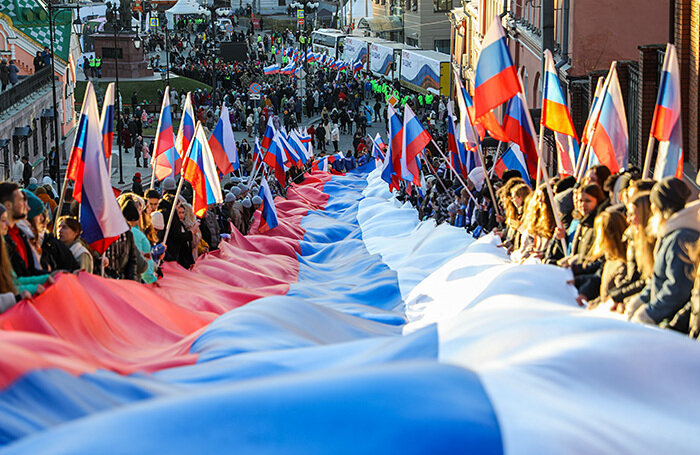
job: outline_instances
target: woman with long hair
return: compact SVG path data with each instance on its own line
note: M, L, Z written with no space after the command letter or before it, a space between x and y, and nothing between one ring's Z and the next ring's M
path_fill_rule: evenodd
M16 304L20 299L17 295L17 290L13 278L12 267L6 247L4 238L7 233L9 226L7 215L7 211L4 205L0 204L0 314Z
M642 192L635 195L626 203L628 228L625 232L624 237L627 242L626 263L626 276L617 286L609 290L607 306L613 311L624 312L624 303L627 298L641 291L652 274L654 261L653 254L655 239L650 234L647 226L651 217L651 204L648 192Z
M594 223L595 239L589 260L604 259L604 264L601 269L600 283L598 291L599 301L603 301L607 299L610 290L620 285L625 278L627 266L626 259L626 246L622 236L627 228L627 222L624 215L619 212L606 210L600 213L596 218Z

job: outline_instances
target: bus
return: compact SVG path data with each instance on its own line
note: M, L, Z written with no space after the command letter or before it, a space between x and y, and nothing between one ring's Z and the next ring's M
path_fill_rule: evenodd
M326 54L336 59L343 57L343 46L346 35L342 31L335 29L319 29L311 33L312 35L311 39L313 52Z

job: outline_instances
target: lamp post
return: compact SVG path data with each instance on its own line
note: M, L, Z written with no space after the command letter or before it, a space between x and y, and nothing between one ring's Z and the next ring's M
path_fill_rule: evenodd
M51 63L52 99L53 115L54 145L54 158L53 163L47 163L53 168L51 173L55 181L59 181L60 165L60 159L58 111L58 105L56 89L55 64L55 51L54 47L55 37L55 16L62 12L77 9L76 19L72 23L73 32L80 36L82 29L82 24L79 10L80 6L79 2L66 4L58 4L50 0L47 4L49 20Z
M122 126L121 103L121 95L119 89L118 52L117 37L122 31L133 32L131 26L122 28L117 19L118 8L116 4L111 6L113 11L112 18L113 37L114 41L113 57L115 68L115 116L117 116L117 141L119 153L119 180L118 184L124 184L123 173L122 140L121 136ZM134 45L137 50L140 48L141 42L137 31L136 36L133 41ZM111 176L111 168L109 171Z

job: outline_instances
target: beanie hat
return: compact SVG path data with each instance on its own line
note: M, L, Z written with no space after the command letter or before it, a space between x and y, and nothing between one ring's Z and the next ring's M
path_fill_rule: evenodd
M140 215L135 203L130 199L122 208L122 213L124 217L127 221L134 222L139 220Z
M165 227L165 223L163 215L163 213L159 211L156 211L151 213L151 219L153 226L156 230L163 230Z
M674 213L682 209L690 196L690 190L686 184L680 179L673 177L666 177L655 184L650 193L650 199L653 204L663 212L667 212Z
M141 181L141 176L140 172L136 172L133 177L133 181Z
M44 211L44 205L42 201L32 192L27 190L23 190L24 193L27 199L27 202L29 206L29 211L27 215L27 219L30 219L36 217Z
M236 197L235 195L229 192L230 193L227 193L224 199L225 204L226 203L230 203L235 201Z
M236 186L235 186L231 188L231 193L234 197L238 197L241 193L241 190Z
M261 197L258 195L257 195L252 198L252 204L257 206L261 205L263 201Z
M30 183L27 187L28 190L34 192L38 187L39 186L35 183Z
M242 204L244 208L251 208L252 206L251 200L249 198L245 198L244 200L243 198Z
M164 191L172 191L176 190L176 188L175 179L171 177L168 177L163 180L162 187Z

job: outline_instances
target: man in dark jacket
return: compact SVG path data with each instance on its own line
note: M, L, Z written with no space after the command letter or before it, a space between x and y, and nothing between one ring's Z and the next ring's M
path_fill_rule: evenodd
M700 237L700 222L698 218L700 211L700 203L696 202L686 208L685 205L690 195L690 190L683 181L674 177L668 177L656 183L650 194L651 205L653 214L650 225L655 232L657 240L654 257L653 274L645 288L627 306L626 313L632 321L650 324L658 324L665 320L670 320L690 299L697 264L692 260L694 249Z
M22 182L25 188L30 184L30 180L32 176L33 170L31 165L28 160L28 156L24 155L21 159L23 165Z
M14 272L19 277L40 275L47 273L40 269L38 264L35 263L34 256L26 236L17 225L17 222L26 218L28 211L25 195L16 183L10 182L0 182L0 204L3 204L7 209L10 226L5 237L5 242Z

